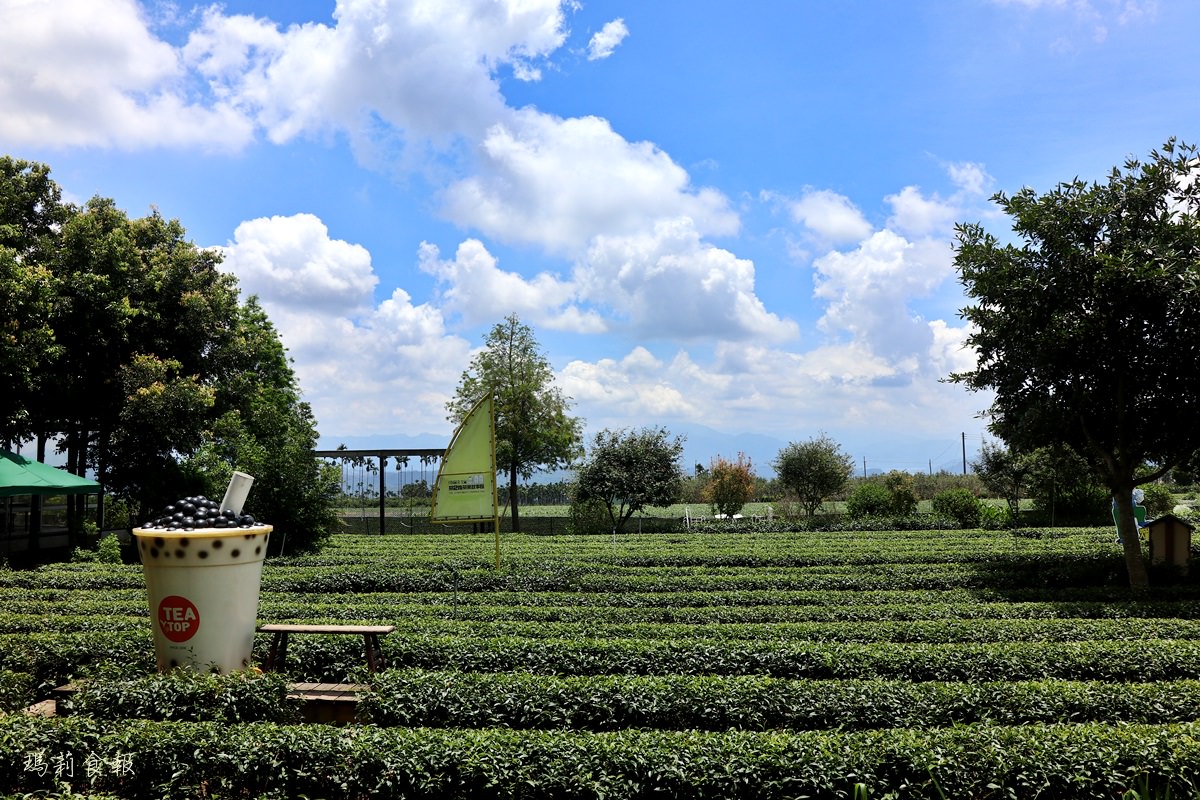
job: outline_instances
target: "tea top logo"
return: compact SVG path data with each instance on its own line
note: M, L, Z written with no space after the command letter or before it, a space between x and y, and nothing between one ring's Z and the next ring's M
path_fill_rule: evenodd
M194 636L198 630L200 622L199 614L195 605L189 599L176 595L172 595L164 598L160 601L158 609L158 622L163 635L169 640L176 643L186 641Z

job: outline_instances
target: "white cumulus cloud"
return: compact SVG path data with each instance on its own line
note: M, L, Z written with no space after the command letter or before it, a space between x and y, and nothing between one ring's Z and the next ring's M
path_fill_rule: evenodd
M623 19L618 18L605 24L600 31L593 35L589 42L588 49L588 59L593 61L608 58L630 33Z
M608 121L598 117L560 118L529 109L514 113L508 124L497 123L489 130L481 146L479 173L450 185L445 194L445 212L450 219L505 241L535 243L557 253L579 252L596 234L623 235L647 230L657 219L685 216L705 235L725 235L737 232L740 223L724 195L714 190L692 187L687 172L651 142L629 142L613 130Z
M658 221L650 233L619 236L597 236L574 271L581 295L596 303L607 305L638 336L686 340L719 339L783 341L795 337L799 331L795 323L769 312L754 292L754 265L730 252L704 242L689 218Z
M237 227L234 241L222 248L225 258L222 267L238 277L240 286L247 294L257 294L288 349L306 400L323 411L318 419L321 429L347 435L406 430L439 430L446 427L444 407L471 352L471 344L447 329L442 309L431 303L414 304L408 292L397 287L383 302L373 303L372 292L379 279L373 271L369 252L360 245L332 238L321 220L307 213L288 217L262 218L245 222Z
M370 253L362 246L330 238L326 225L312 214L298 214L293 216L261 218L241 223L234 232L234 241L224 248L225 268L237 276L242 287L247 293L259 295L264 302L293 309L326 309L341 312L353 311L369 301L378 279L372 268Z
M466 325L482 324L511 313L544 327L583 333L596 333L604 331L604 323L595 312L584 312L574 305L576 290L574 284L544 272L529 280L518 273L501 270L496 259L478 239L468 239L460 244L452 260L441 259L439 248L428 243L422 243L419 253L419 266L423 271L436 277L446 287L442 292L445 310L460 314Z
M225 150L240 148L252 139L253 125L230 104L219 98L195 102L189 92L188 75L177 50L151 34L140 6L132 0L59 0L55 2L6 0L0 3L0 110L0 141L16 144L134 148L173 145Z

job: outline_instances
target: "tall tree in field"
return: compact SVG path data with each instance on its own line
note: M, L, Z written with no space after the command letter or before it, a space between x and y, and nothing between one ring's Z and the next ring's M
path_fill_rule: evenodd
M790 443L778 453L773 465L780 483L796 496L800 506L809 517L816 513L824 500L840 491L846 484L854 468L853 457L842 452L840 446L824 433L817 437L801 443Z
M1087 458L1117 502L1118 521L1131 587L1137 590L1149 585L1130 497L1135 486L1158 478L1200 448L1200 262L1200 196L1196 148L1171 141L1144 161L1130 159L1103 183L1067 182L1040 196L1028 187L1011 196L1000 193L993 198L1010 217L1021 245L1002 244L976 224L958 225L955 263L971 303L961 313L973 328L966 342L979 354L976 368L949 376L972 390L992 390L995 396L987 412L993 432L1021 452L1061 442Z
M739 451L736 461L730 461L720 456L714 457L710 465L709 480L703 491L703 497L711 506L715 514L730 518L739 513L746 503L754 498L755 477L751 460Z
M682 493L682 476L678 462L683 450L683 438L679 436L672 438L665 428L645 428L639 431L618 431L604 430L596 434L588 457L577 470L576 501L598 500L606 506L615 532L621 532L633 514L648 507L666 507L680 500Z
M0 445L34 437L39 431L32 415L44 395L43 378L62 353L61 346L56 340L51 318L58 289L52 267L58 242L57 231L71 211L61 201L61 192L45 165L1 156L0 161L0 297L4 297L4 310L0 320L0 433Z
M971 463L973 469L985 488L1006 500L1011 524L1016 525L1019 520L1021 498L1035 469L1037 456L1033 453L1019 453L1003 446L984 441L978 460Z
M462 376L454 398L446 404L450 420L458 424L481 397L490 394L495 398L497 469L507 475L511 508L512 530L519 530L518 478L528 479L538 469L556 469L566 467L581 451L581 421L568 414L570 400L553 383L553 372L531 329L513 313L492 328L481 351L475 356Z

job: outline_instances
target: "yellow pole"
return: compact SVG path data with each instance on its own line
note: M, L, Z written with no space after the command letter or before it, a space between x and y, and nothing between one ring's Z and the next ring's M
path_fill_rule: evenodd
M495 567L498 571L501 565L500 556L500 521L498 515L493 518L494 523L495 549Z

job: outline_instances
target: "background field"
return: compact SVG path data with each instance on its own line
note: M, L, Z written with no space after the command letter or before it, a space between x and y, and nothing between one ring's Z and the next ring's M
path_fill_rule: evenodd
M398 629L383 642L390 669L365 676L360 642L346 637L296 637L282 681L363 681L372 684L360 707L370 722L344 729L297 724L285 714L284 683L235 676L202 686L156 676L140 567L71 563L0 573L0 667L10 711L69 680L83 680L75 717L0 717L0 790L10 793L62 789L142 796L693 797L1122 797L1192 796L1200 782L1200 589L1178 577L1145 596L1131 598L1111 528L1067 530L674 534L577 537L503 535L501 569L494 569L491 534L340 536L318 556L271 559L264 570L260 621L391 623ZM71 761L129 765L56 778L53 764ZM236 713L227 699L235 692L252 695Z

